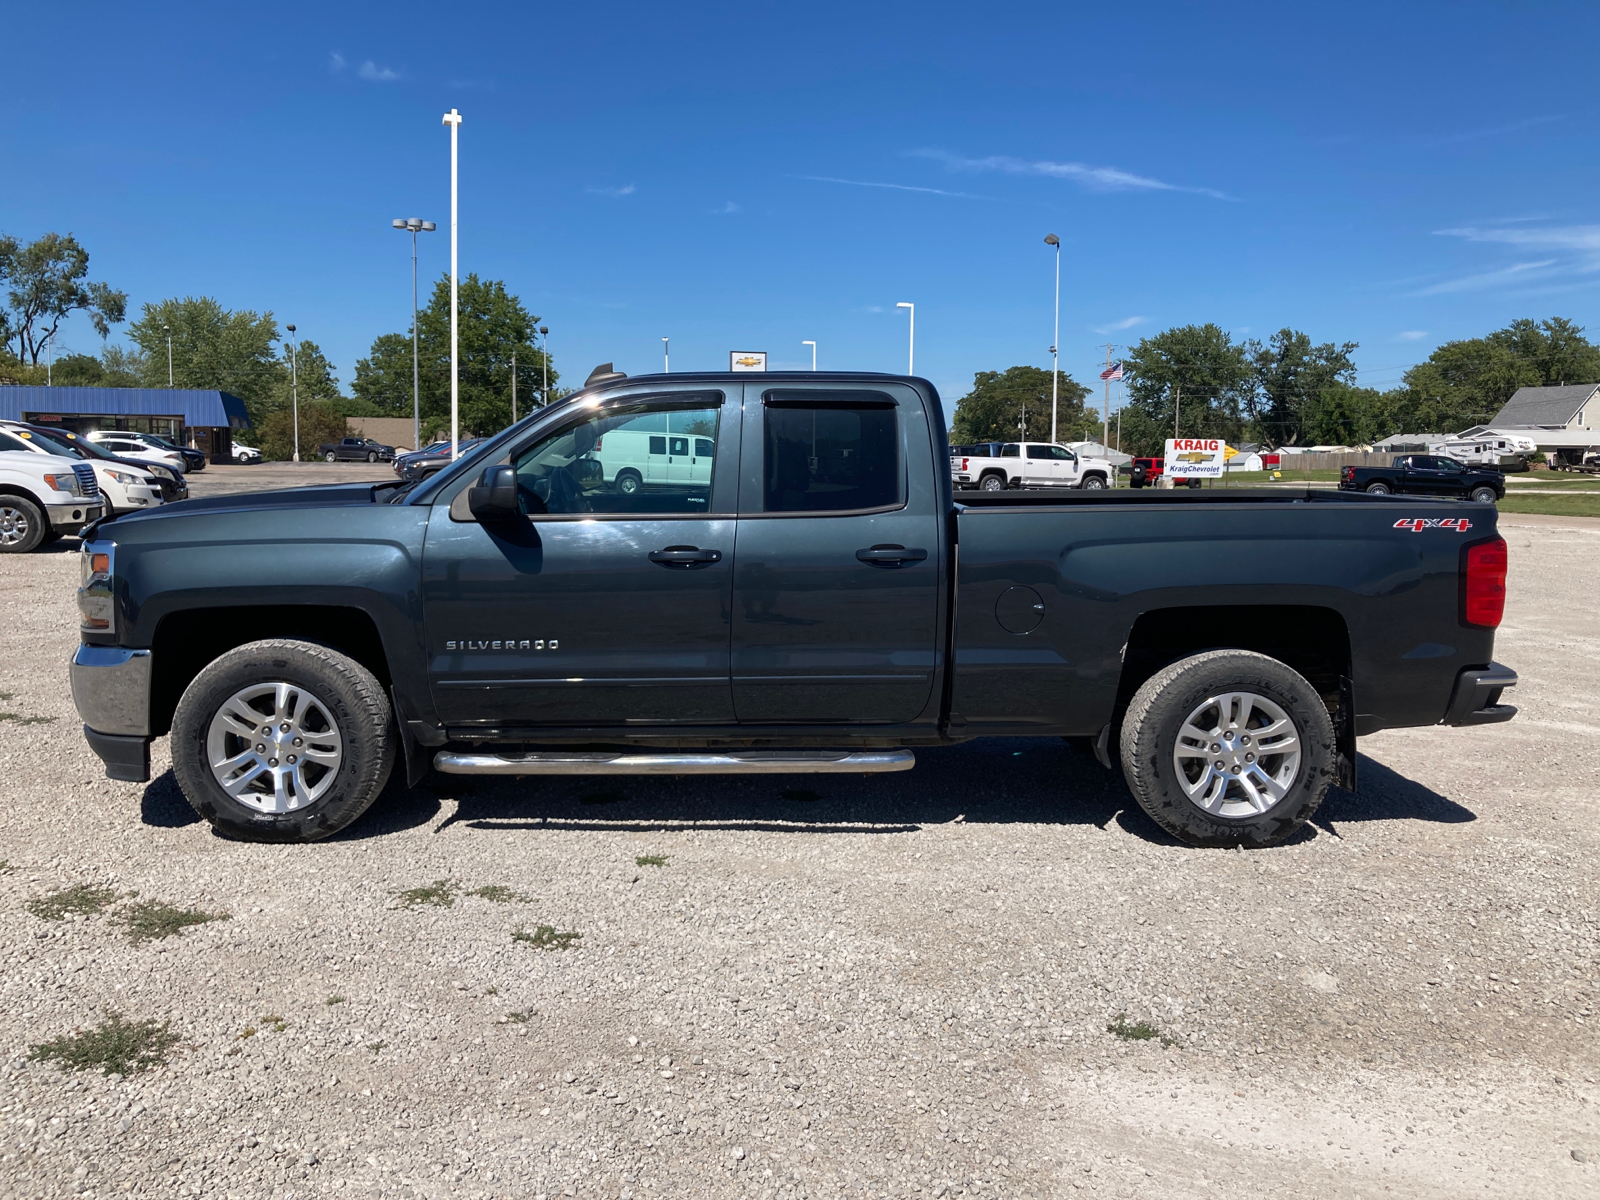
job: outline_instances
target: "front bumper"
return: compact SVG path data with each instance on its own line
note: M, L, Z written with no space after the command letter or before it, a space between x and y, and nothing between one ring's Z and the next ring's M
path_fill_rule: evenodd
M1516 707L1499 703L1504 689L1517 685L1518 677L1515 672L1501 664L1491 663L1489 667L1464 670L1459 675L1443 724L1453 726L1467 726L1503 722L1512 719L1518 711Z
M69 676L74 703L83 721L86 740L106 765L107 778L139 782L149 779L150 705L152 662L150 650L80 644L69 665Z
M99 519L104 513L103 502L98 500L92 503L54 504L45 506L51 528L58 532L69 534L76 532L88 524Z

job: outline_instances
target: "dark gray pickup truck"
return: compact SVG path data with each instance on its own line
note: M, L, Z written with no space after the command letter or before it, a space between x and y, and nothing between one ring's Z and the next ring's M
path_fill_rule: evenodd
M916 749L992 735L1064 738L1121 770L1138 802L1165 828L1194 845L1264 846L1287 838L1311 816L1332 782L1354 786L1357 735L1389 727L1496 722L1515 715L1500 695L1517 677L1491 660L1507 569L1493 506L1312 491L1000 493L953 500L940 398L924 379L867 374L617 376L531 415L425 482L318 487L191 500L98 523L83 545L82 640L70 676L87 737L114 779L147 780L151 739L169 733L176 779L194 808L228 836L265 841L310 841L349 825L374 801L397 765L413 785L429 772L508 775L871 772L910 769Z

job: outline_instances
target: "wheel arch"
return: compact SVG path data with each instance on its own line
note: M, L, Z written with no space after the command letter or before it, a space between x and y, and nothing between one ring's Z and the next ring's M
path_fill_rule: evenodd
M319 644L345 653L370 670L387 690L393 679L382 639L375 620L361 608L331 605L271 605L171 611L163 616L152 637L151 732L156 735L167 733L180 696L202 669L230 649L266 638L291 638Z

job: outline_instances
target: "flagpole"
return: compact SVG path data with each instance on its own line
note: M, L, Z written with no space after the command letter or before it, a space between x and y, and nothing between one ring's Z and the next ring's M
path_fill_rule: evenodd
M1109 427L1109 391L1111 367L1111 352L1114 345L1107 343L1106 348L1107 353L1106 360L1106 370L1103 376L1105 385L1104 390L1104 424L1102 444L1109 449L1110 440Z

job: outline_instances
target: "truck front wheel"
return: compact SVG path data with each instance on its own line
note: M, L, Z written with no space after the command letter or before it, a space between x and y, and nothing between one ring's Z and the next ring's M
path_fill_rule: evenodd
M1472 502L1492 504L1496 502L1497 497L1493 488L1488 486L1480 486L1473 489L1469 497Z
M375 800L389 778L395 757L390 704L381 684L369 670L345 654L314 643L271 638L232 649L205 667L189 685L176 707L170 736L174 773L188 803L223 835L238 840L262 842L307 842L326 837L355 821Z
M1138 689L1123 720L1120 748L1125 778L1140 806L1164 829L1191 845L1222 848L1271 846L1288 839L1312 817L1335 776L1336 744L1332 721L1318 693L1305 678L1280 661L1254 652L1220 649L1183 659L1152 676Z
M335 452L330 451L324 455L325 461L329 463L333 463L337 461L337 456Z
M1086 490L1105 490L1107 486L1106 478L1098 473L1085 476L1080 487Z
M618 473L614 482L618 493L631 496L639 492L642 486L642 479L638 472L631 469L624 469Z
M1387 495L1392 493L1392 489L1388 484L1380 481L1369 484L1365 489L1368 494L1381 495Z
M0 553L29 553L39 546L46 535L47 525L41 510L29 500L17 495L0 495Z

